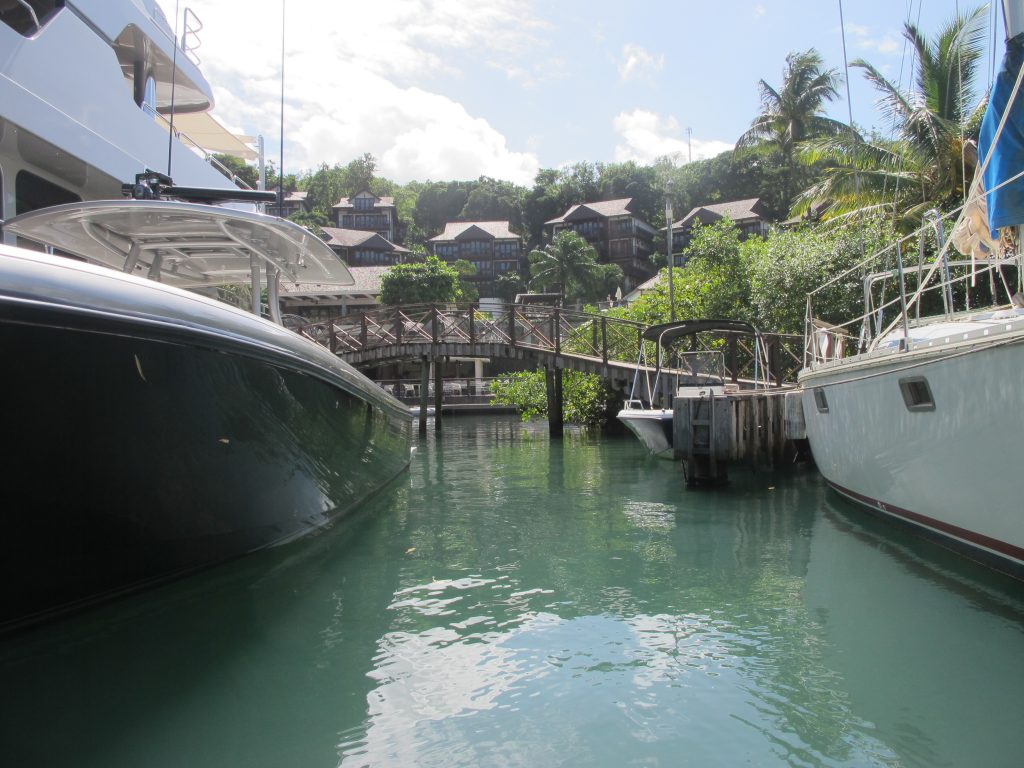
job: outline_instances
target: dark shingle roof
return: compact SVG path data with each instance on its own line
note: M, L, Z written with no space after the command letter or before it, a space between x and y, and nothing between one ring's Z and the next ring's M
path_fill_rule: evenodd
M632 197L612 200L585 203L572 206L560 217L545 222L546 225L561 223L568 221L586 219L598 217L604 218L633 215L628 206L632 203Z
M752 198L743 200L695 207L682 219L673 224L673 228L687 226L691 224L695 218L705 222L712 221L727 217L736 223L741 223L751 220L764 218L760 198Z
M408 249L397 245L376 233L367 231L328 227L322 227L323 232L327 235L327 245L352 248L358 247L403 253L409 253Z

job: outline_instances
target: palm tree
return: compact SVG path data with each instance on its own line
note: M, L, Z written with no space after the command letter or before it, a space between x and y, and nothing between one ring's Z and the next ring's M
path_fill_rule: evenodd
M915 227L926 209L953 205L963 197L965 154L968 176L973 172L970 151L965 146L968 139L975 138L984 104L978 104L974 84L985 38L985 5L948 22L930 43L915 24L906 23L904 33L917 60L917 74L911 87L903 91L866 60L857 59L850 65L861 69L881 95L879 102L884 116L894 125L894 138L866 141L858 136L835 136L812 143L804 154L810 160L828 159L833 163L820 182L803 192L797 205L802 207L829 202L829 215L883 211L892 214L900 230Z
M786 201L788 206L793 197L795 169L800 160L795 156L801 143L813 138L836 135L846 130L845 125L822 114L826 103L836 99L842 78L836 69L823 69L824 62L820 54L813 48L802 52L792 52L787 56L781 90L776 90L763 79L758 82L762 109L748 130L737 140L736 149L757 148L779 152L786 171Z
M597 254L593 246L575 232L566 230L560 233L543 248L529 253L531 284L543 289L560 291L567 299L588 299L608 281L609 266L597 263ZM610 267L618 273L618 267Z

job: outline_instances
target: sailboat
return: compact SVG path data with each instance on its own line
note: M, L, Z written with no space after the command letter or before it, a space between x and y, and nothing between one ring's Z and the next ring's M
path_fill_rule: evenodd
M1018 482L1022 437L1020 374L1024 367L1024 303L1005 274L1023 272L1019 244L1007 251L994 231L1023 222L1024 118L1021 89L1024 55L1024 10L1020 2L1006 2L1007 52L984 119L979 150L983 195L975 194L952 230L957 237L945 239L945 219L936 213L927 216L918 238L938 240L939 250L934 260L906 265L898 245L890 252L898 266L864 275L864 316L836 326L821 323L814 315L815 292L809 295L804 367L799 375L807 434L814 459L827 482L843 496L968 556L1018 577L1024 577L1024 499ZM962 306L968 287L987 271L1006 304L982 308ZM882 321L882 307L874 306L873 287L884 282L898 285L898 297L885 306L892 320ZM956 260L949 255L955 238L971 258ZM983 206L982 226L972 225L978 206ZM929 302L938 311L928 316L921 307ZM864 321L860 334L852 332L859 320Z

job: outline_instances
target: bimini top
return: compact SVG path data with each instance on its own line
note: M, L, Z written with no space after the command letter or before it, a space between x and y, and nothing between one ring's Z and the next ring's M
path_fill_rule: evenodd
M293 222L245 210L166 200L111 200L64 204L22 214L5 222L4 230L79 257L89 262L187 289L249 282L254 261L264 273L270 265L280 271L281 281L348 286L355 282L345 263L319 238Z
M755 336L759 333L753 325L744 321L725 319L692 319L661 324L648 327L643 333L643 339L656 342L661 346L665 346L680 337L703 332L740 333Z

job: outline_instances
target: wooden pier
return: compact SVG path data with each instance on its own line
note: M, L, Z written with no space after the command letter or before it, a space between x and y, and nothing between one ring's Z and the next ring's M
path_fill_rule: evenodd
M682 461L688 484L716 484L727 480L729 466L737 464L762 469L771 469L792 461L802 448L806 437L799 389L742 390L716 395L709 389L704 397L676 397L673 402L673 435L674 459Z

